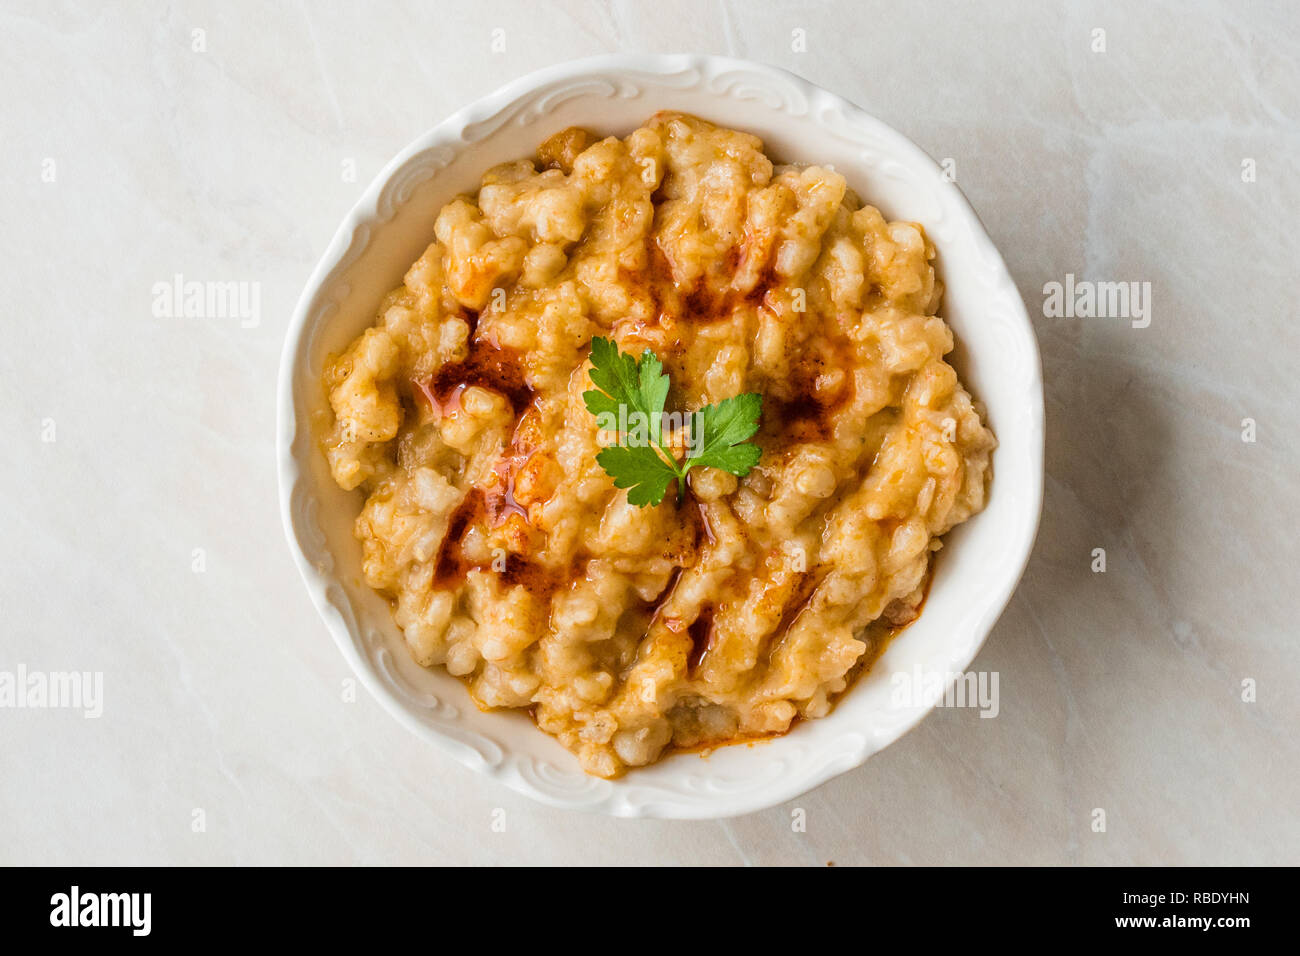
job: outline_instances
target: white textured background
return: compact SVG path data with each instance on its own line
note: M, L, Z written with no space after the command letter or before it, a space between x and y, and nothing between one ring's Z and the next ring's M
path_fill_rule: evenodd
M1296 863L1300 858L1300 696L1296 689L1299 433L1300 11L1291 3L1151 3L644 2L279 4L177 2L107 6L0 2L0 254L5 345L0 350L0 421L9 451L0 474L0 667L104 672L104 715L0 708L0 863L510 862L593 863ZM973 667L1000 672L1001 716L945 709L865 766L784 807L718 823L624 822L543 809L436 755L368 699L341 700L347 669L307 600L281 535L273 461L273 395L282 335L302 284L344 214L392 153L448 113L516 76L558 61L607 51L720 52L782 65L857 102L955 166L1031 307L1043 352L1048 406L1047 501L1037 549L1020 590ZM1151 282L1155 317L1145 330L1119 320L1042 318L1043 285L1065 277ZM153 317L151 287L179 272L188 279L260 282L261 323ZM792 808L807 810L807 833L791 832ZM1105 575L1088 568L1096 547L1109 555ZM1107 832L1092 832L1092 809L1106 810ZM1257 420L1258 441L1241 441L1246 417ZM1258 701L1241 701L1244 679L1257 681ZM1106 52L1091 52L1093 29L1106 30ZM806 31L807 52L791 51L793 30ZM492 30L504 28L505 52L491 52ZM192 832L194 809L206 811L206 832ZM193 550L204 549L207 570L192 572Z

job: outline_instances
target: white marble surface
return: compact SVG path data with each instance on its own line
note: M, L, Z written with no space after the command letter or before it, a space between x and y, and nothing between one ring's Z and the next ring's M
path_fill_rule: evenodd
M259 5L213 1L105 7L27 2L0 5L0 259L4 264L1 422L11 450L1 474L0 671L102 671L102 717L61 709L0 708L0 863L1153 863L1296 862L1300 855L1300 759L1296 653L1300 309L1293 285L1300 256L1300 14L1291 3L1089 4L1038 2L967 4L686 2ZM788 806L729 821L691 824L594 818L540 808L436 755L364 695L345 700L347 670L302 590L280 532L272 452L274 386L281 339L302 282L362 186L398 148L443 116L512 77L560 60L617 50L720 52L781 64L858 102L956 166L957 177L999 244L1034 316L1044 356L1049 430L1047 500L1038 546L1021 588L974 667L1000 673L1000 716L942 709L883 755ZM1153 322L1042 317L1043 284L1065 278L1152 283ZM152 287L179 273L190 279L260 283L260 322L154 317ZM1107 549L1106 573L1090 570L1093 548ZM1242 441L1242 419L1256 421L1257 441ZM791 828L794 808L806 811L806 833ZM1106 52L1092 52L1095 28L1106 30Z

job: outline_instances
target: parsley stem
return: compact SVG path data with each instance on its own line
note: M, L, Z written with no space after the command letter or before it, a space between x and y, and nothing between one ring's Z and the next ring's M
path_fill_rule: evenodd
M677 491L677 505L681 505L684 499L686 469L681 468L672 453L664 444L660 436L656 436L655 440L658 448L666 462L676 475Z

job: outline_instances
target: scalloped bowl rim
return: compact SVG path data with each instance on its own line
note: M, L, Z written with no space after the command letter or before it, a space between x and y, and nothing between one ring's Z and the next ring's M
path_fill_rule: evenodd
M732 58L688 54L654 55L615 54L575 61L534 72L455 112L404 148L377 176L341 224L307 282L287 330L279 371L276 442L282 519L293 557L313 602L338 647L361 682L399 722L459 762L545 804L628 817L719 818L763 809L789 800L860 764L918 724L942 697L943 687L901 707L896 717L869 727L841 727L772 759L780 745L813 726L844 722L848 694L826 718L800 724L788 735L758 746L721 748L705 761L682 753L613 781L585 777L559 745L528 724L527 732L550 742L551 750L541 757L524 752L549 745L503 743L473 729L475 722L520 719L514 715L461 711L469 698L450 704L413 689L391 644L394 623L368 623L364 594L336 568L317 514L324 494L309 415L295 390L319 331L338 316L353 290L348 271L420 188L435 181L439 171L510 126L529 128L584 97L673 99L673 95L717 97L713 118L765 108L792 127L813 122L850 142L863 168L888 168L921 191L930 190L948 231L963 230L951 243L967 243L998 310L1007 351L1019 356L1016 414L992 422L1004 447L1014 427L1018 460L1014 489L999 488L1001 451L996 452L989 508L967 524L985 520L1002 494L1016 497L1000 508L1014 519L1016 535L1000 547L1001 573L990 585L975 620L929 657L960 673L971 663L1015 590L1032 551L1042 504L1043 416L1041 365L1032 326L1012 278L969 202L926 153L900 133L839 96L780 68ZM420 156L431 160L409 183L398 182ZM738 778L712 772L719 762L745 770ZM641 103L641 120L663 106ZM937 241L941 264L954 247ZM936 601L932 592L924 615L907 633L920 626ZM936 575L934 592L955 586ZM945 311L954 288L946 275ZM502 733L521 733L498 723Z

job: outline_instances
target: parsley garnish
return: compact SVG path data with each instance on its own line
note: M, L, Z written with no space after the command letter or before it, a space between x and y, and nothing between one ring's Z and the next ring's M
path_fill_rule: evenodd
M647 348L638 360L620 351L612 340L598 337L592 339L590 380L597 388L583 393L582 399L602 430L619 433L621 441L598 452L597 461L618 487L628 489L628 502L638 506L659 505L673 481L677 482L677 501L682 500L687 472L694 467L714 467L743 478L759 460L762 450L747 441L757 430L763 400L758 393L746 393L702 408L685 416L689 439L687 457L680 464L664 442L663 421L670 381L658 357Z

